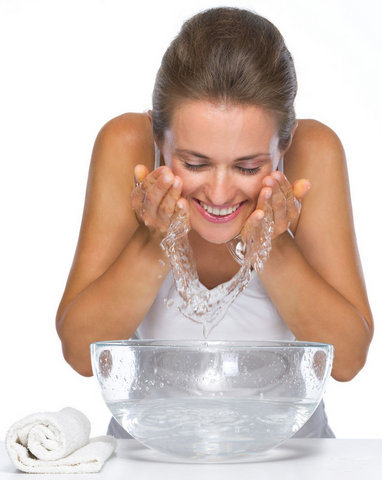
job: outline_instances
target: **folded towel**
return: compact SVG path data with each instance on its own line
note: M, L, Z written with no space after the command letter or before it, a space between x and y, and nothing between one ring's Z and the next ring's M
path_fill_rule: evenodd
M104 463L116 448L116 438L109 436L102 436L89 439L90 431L90 422L84 414L73 408L67 407L58 412L48 412L32 414L13 424L8 431L5 442L7 452L13 464L22 471L30 473L95 473L100 471Z

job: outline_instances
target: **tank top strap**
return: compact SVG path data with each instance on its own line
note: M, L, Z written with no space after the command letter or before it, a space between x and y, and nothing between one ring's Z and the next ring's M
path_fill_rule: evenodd
M161 153L154 140L155 155L154 166L154 170L158 168L159 168L160 164L160 157ZM146 109L142 112L148 115L149 110L147 109Z
M284 173L284 157L282 157L279 162L277 170L281 172L282 173Z
M155 152L155 156L154 169L155 169L159 168L160 164L160 157L161 153L155 142L154 141Z
M282 157L279 162L277 170L282 173L284 174L284 157ZM290 229L288 227L288 231L292 237L293 239L294 237L294 235Z

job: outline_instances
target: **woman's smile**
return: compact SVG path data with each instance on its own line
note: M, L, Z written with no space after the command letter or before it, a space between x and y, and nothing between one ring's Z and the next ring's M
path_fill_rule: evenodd
M192 199L198 210L205 219L210 222L215 223L224 223L229 222L235 219L240 213L246 201L241 202L236 204L224 205L220 205L220 206L209 203L202 202L202 201L195 198Z

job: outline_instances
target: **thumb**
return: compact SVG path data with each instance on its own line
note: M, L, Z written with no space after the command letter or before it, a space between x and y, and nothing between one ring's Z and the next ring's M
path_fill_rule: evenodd
M256 209L250 216L247 220L242 229L240 235L245 242L250 241L254 237L258 237L261 231L262 225L262 220L265 214L264 210L260 209Z
M305 197L311 187L311 184L309 180L305 179L298 179L300 180L295 181L292 186L293 194L298 200L300 200Z
M185 198L181 197L180 197L177 202L175 206L175 214L178 215L180 214L188 219L189 219L189 204L187 200Z
M149 173L149 172L148 168L144 165L136 165L134 169L134 180L135 184L142 182L144 179Z

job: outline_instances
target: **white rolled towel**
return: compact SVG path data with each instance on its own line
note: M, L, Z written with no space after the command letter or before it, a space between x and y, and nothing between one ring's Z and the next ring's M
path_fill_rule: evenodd
M104 463L114 451L117 443L115 438L110 436L102 436L89 439L90 431L90 423L87 417L81 412L73 408L68 407L56 412L46 412L29 415L12 425L7 434L5 442L6 449L12 463L20 470L29 473L95 473L100 471Z

